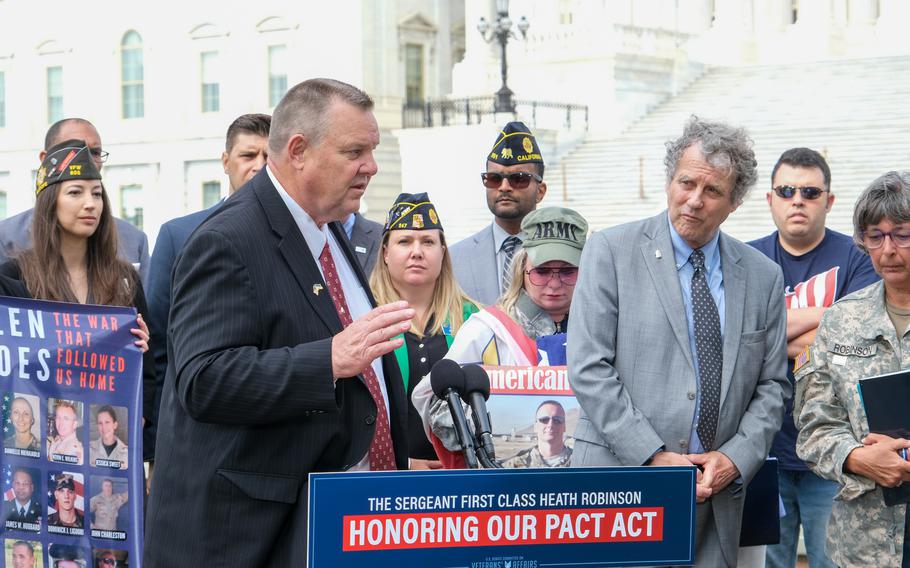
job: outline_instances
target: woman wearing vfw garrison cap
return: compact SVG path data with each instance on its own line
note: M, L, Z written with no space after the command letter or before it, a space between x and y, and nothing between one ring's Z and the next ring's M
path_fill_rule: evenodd
M565 365L565 335L582 249L586 240L588 225L584 218L573 210L560 207L547 207L531 212L522 221L523 248L512 261L510 284L497 303L475 314L462 326L445 358L464 364L537 366L536 365ZM433 439L438 453L447 467L463 467L457 438L446 401L434 397L428 375L414 390L411 400L421 415L426 433ZM545 455L539 450L526 456L537 467L568 467L572 449L559 445L553 445L560 448L558 455ZM505 465L516 468L520 464L507 460Z
M136 307L139 312L138 327L130 330L138 339L133 343L144 352L143 375L144 417L150 417L154 395L154 365L148 350L148 329L140 314L148 309L140 281L134 268L117 256L117 235L106 191L101 183L101 175L84 140L67 140L49 149L37 173L35 210L32 228L33 244L14 259L0 265L0 295L67 302Z
M401 193L389 212L384 228L381 246L381 260L377 262L371 276L370 284L378 304L385 304L404 299L416 312L411 330L403 335L405 342L395 353L409 399L417 383L448 350L455 334L467 318L480 308L463 293L455 279L442 226L437 213L426 193L414 194ZM410 469L441 468L435 451L424 433L420 416L409 402L408 424Z

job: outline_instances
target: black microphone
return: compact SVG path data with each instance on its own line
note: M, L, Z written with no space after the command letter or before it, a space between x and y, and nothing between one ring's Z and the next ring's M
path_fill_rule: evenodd
M478 364L467 364L462 367L465 379L465 385L462 394L463 400L471 407L474 421L476 435L481 446L491 460L495 459L495 453L492 435L492 428L485 402L489 398L490 390L490 382L487 372Z
M465 391L465 374L460 366L455 361L448 359L440 359L431 369L431 384L434 394L447 402L454 424L457 436L462 447L467 467L474 469L478 468L474 439L469 429L466 417L461 404L460 393Z

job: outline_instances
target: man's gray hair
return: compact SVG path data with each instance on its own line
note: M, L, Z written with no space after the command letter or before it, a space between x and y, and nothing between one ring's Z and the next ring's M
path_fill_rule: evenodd
M863 242L863 232L868 226L876 224L886 219L896 224L910 222L910 171L890 171L875 179L860 195L855 205L853 217L854 240L861 249L867 252Z
M317 78L304 81L291 88L280 101L272 115L268 146L270 154L279 155L284 149L289 139L295 134L302 133L310 144L317 144L324 134L327 123L327 109L336 99L364 110L372 110L374 101L362 90L352 85L332 79Z
M707 162L713 166L733 174L733 185L731 200L737 206L741 204L757 180L757 163L753 149L753 142L744 128L737 128L724 123L703 120L693 115L687 123L681 136L675 140L666 143L667 152L664 160L668 185L672 182L681 156L690 147L698 143Z

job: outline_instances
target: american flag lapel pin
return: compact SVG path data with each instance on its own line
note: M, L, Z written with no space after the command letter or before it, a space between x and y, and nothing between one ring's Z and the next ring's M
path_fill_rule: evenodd
M318 296L323 289L322 285L317 283L313 285L312 290L315 295Z
M662 258L662 254L660 250L658 249L657 248L654 252L655 256L656 259L660 259Z

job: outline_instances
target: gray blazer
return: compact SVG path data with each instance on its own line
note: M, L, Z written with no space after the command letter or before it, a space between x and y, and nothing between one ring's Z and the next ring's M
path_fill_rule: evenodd
M360 213L356 213L354 223L351 234L350 241L355 252L355 256L362 268L368 279L376 261L382 238L383 230L383 226L376 222L364 218Z
M494 304L500 295L499 280L499 273L496 256L492 224L474 235L463 240L451 246L449 250L452 260L456 279L463 290L468 296L484 305Z
M697 381L666 211L654 217L601 231L592 236L584 249L571 312L568 347L569 380L583 410L577 428L573 465L643 465L661 446L672 452L687 454L696 403ZM719 240L725 295L725 315L721 401L716 448L732 460L748 483L766 458L773 438L781 425L785 400L792 390L786 375L786 320L781 269L756 250L722 233ZM724 562L735 566L743 501L741 484L733 483L709 501L715 519L707 529L716 530Z
M127 222L115 217L119 240L119 248L121 257L137 268L144 287L147 283L149 266L149 259L148 240L146 234ZM31 228L34 208L28 210L8 218L0 222L0 265L14 254L31 246Z

